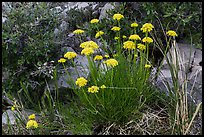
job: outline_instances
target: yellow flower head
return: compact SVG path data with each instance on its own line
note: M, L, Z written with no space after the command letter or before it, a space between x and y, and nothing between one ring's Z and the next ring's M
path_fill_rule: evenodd
M78 78L76 82L74 83L80 87L82 87L86 85L87 84L87 80L83 77L79 77L81 78Z
M97 19L93 19L89 22L92 24L98 23L100 21Z
M66 59L62 58L61 58L57 61L60 63L65 63L66 61Z
M124 40L125 39L128 37L124 35L122 36Z
M169 36L178 36L176 32L172 30L169 30L166 34Z
M132 22L131 27L138 27L138 24L137 23L133 23Z
M111 30L116 31L120 31L121 28L116 26L115 26L111 28Z
M119 37L114 37L114 40L119 40Z
M124 44L123 48L128 49L135 49L136 47L135 43L132 41L127 41L122 44Z
M94 60L102 60L103 58L104 57L100 55L96 55L94 58Z
M142 39L138 36L140 35L135 34L134 35L130 35L129 39L132 40L140 40Z
M109 58L111 56L107 55L104 55L105 58Z
M16 107L14 104L11 108L12 111L14 111Z
M141 40L146 43L147 42L148 43L152 43L153 41L153 39L149 37L146 37Z
M141 30L144 32L149 32L155 27L150 23L146 23L142 26Z
M98 92L99 88L100 87L94 86L92 86L88 88L88 92L93 93L94 93Z
M82 56L83 54L87 56L94 53L94 52L93 48L84 48L81 52Z
M27 130L28 129L33 128L38 128L38 123L34 120L29 120L26 125Z
M105 84L104 86L103 84L100 88L102 89L106 88Z
M118 61L114 59L109 59L103 62L108 66L113 67L114 67L118 65Z
M145 50L146 48L147 47L143 44L139 43L137 47L137 48L141 50Z
M30 120L35 119L35 114L31 114L33 115L30 115L28 119Z
M76 29L76 30L72 32L75 34L80 34L84 33L84 30L80 29Z
M151 66L152 65L145 64L145 68L150 68Z
M114 20L118 20L118 21L122 19L123 18L125 17L121 14L114 14L113 17Z
M64 56L64 58L71 59L76 57L78 55L74 52L67 52Z
M98 49L100 47L97 45L98 44L93 41L87 41L80 44L81 49L82 48L87 48Z
M96 33L95 38L97 38L104 34L104 32L102 31L100 31Z

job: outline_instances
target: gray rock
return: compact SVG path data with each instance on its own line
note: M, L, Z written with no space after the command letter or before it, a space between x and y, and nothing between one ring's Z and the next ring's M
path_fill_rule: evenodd
M120 5L116 2L112 3L106 3L104 7L102 8L100 13L99 20L104 19L102 18L107 18L108 17L107 14L108 16L107 12L110 10L114 9Z
M80 77L82 77L87 78L89 74L88 63L88 61L86 57L85 56L77 55L78 56L74 59L74 63L76 66L76 68L72 66L67 66L67 70L62 69L58 70L58 80L57 78L58 89L63 89L67 88L71 89L76 88L75 83L76 79ZM56 81L52 80L48 82L48 86L48 87L46 86L46 90L49 87L49 88L51 91L55 90L56 86ZM71 49L69 46L69 51L71 51ZM73 86L72 84L73 82Z
M67 29L68 23L66 21L62 21L61 25L60 26L61 31L65 31Z
M187 79L187 93L190 100L197 104L198 103L202 101L202 66L199 65L199 62L202 61L202 51L198 49L192 48L190 51L190 45L177 43L176 48L179 52L179 56L177 57L180 61L182 65L180 70L178 70L178 80L180 84L180 87L183 83L184 85L184 80ZM173 82L171 77L171 73L168 65L166 60L165 59L162 65L161 70L156 81L154 83L160 90L165 91L168 95L169 91L167 86L167 82L172 90L173 90ZM171 48L167 54L168 58L171 51L172 54L173 52L173 48ZM155 67L153 72L152 70L152 76L154 76L156 68ZM189 61L190 59L190 61L191 72L188 67ZM185 78L185 77L187 73L187 78ZM191 51L191 56L190 54ZM191 64L192 63L193 61L193 64Z
M8 110L6 110L2 115L2 124L9 124L10 123L12 125L16 124L16 116L15 118L14 113L16 113L15 109L14 111Z

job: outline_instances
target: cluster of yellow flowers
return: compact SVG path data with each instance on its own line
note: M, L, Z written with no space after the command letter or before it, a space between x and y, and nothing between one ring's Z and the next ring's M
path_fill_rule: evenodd
M104 57L100 55L96 55L94 58L94 60L102 60L103 58Z
M97 38L104 34L104 32L102 31L100 31L96 33L95 38Z
M111 30L116 31L120 31L121 28L116 26L115 26L111 28Z
M110 56L106 54L107 55L104 55L105 58L109 58Z
M75 34L80 34L84 33L84 30L80 29L76 29L76 30L72 32Z
M62 58L61 58L57 61L60 63L65 63L66 61L66 59Z
M145 43L152 43L153 41L153 39L149 37L146 37L141 40Z
M38 128L38 124L35 119L35 114L31 114L33 115L30 115L28 119L29 119L29 120L26 125L27 130L28 129L33 128Z
M178 36L176 32L172 30L169 30L166 34L169 36Z
M138 36L140 35L134 34L132 35L130 35L129 39L132 40L140 40L142 39Z
M150 23L146 23L142 26L141 30L144 32L149 32L155 27Z
M64 56L64 58L71 59L76 57L78 55L74 52L67 52Z
M98 44L93 41L87 41L80 44L81 49L82 48L87 48L98 49L100 47L97 45Z
M97 19L92 19L90 22L91 24L95 24L99 22L99 20Z
M118 65L118 61L114 59L109 59L103 62L104 63L109 67L114 67Z
M94 53L94 52L93 48L91 48L87 47L89 48L84 48L81 52L82 56L84 53L84 55L89 56L89 55Z
M118 20L118 21L122 19L123 18L125 17L121 14L114 14L113 17L114 20Z
M114 37L114 40L119 40L119 37Z
M125 39L128 37L124 35L122 36L124 40Z
M144 49L145 51L146 47L144 44L138 43L140 44L136 44L138 45L137 48L143 51Z
M127 41L122 44L124 44L123 48L128 49L135 49L136 47L135 43L132 41Z
M92 86L88 88L88 92L93 93L94 93L98 92L99 88L100 87L94 86Z
M137 23L133 23L132 22L131 27L138 27L138 24Z
M151 66L152 65L146 64L145 63L145 68L150 68Z
M82 87L86 85L87 84L87 80L83 77L79 77L81 78L78 78L76 82L74 83L80 87Z

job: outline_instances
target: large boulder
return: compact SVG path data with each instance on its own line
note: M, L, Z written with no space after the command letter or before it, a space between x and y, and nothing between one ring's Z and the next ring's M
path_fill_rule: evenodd
M200 66L201 63L199 62L202 62L202 51L199 49L197 49L188 44L182 44L178 43L175 47L178 52L179 50L179 56L182 66L180 70L178 70L178 74L180 86L184 83L185 78L187 75L187 93L190 100L197 104L198 103L202 101L202 66ZM165 91L168 95L170 91L169 91L167 86L168 84L173 91L173 83L171 74L170 69L168 65L166 60L165 59L162 65L161 70L156 80L154 83L156 86L158 88L163 91ZM174 48L171 48L167 54L168 58L171 51L172 54L174 49ZM153 77L156 71L156 68L154 68L152 74Z

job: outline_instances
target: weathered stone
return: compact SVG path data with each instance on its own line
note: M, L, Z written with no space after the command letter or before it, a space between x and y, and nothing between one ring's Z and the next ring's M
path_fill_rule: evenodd
M202 66L199 65L199 62L202 61L202 54L201 50L191 47L193 49L190 49L190 46L191 45L181 44L180 43L176 45L176 49L178 52L179 50L177 59L179 60L181 66L179 67L182 68L178 70L178 80L180 84L180 87L183 83L184 85L185 78L188 82L187 83L187 92L188 96L191 100L192 101L197 104L198 103L202 101ZM171 90L172 89L173 91L173 83L171 74L170 69L168 65L166 60L165 59L162 65L161 70L159 74L157 79L154 84L155 84L160 90L165 91L168 95L169 91L167 86L167 82L169 85ZM170 52L173 53L174 49L172 48L171 48L168 53L167 56L169 57ZM155 69L153 73L152 71L152 76L154 76L156 68L153 69ZM190 59L190 63L189 65L189 61ZM187 73L187 77L186 79L186 75ZM176 58L172 59L175 60L175 59ZM173 61L170 62L173 63ZM191 56L190 54L191 51Z
M105 5L101 10L100 17L99 15L99 20L103 19L104 18L109 18L107 16L108 14L106 13L110 10L114 9L120 5L116 2L112 3L106 3Z

